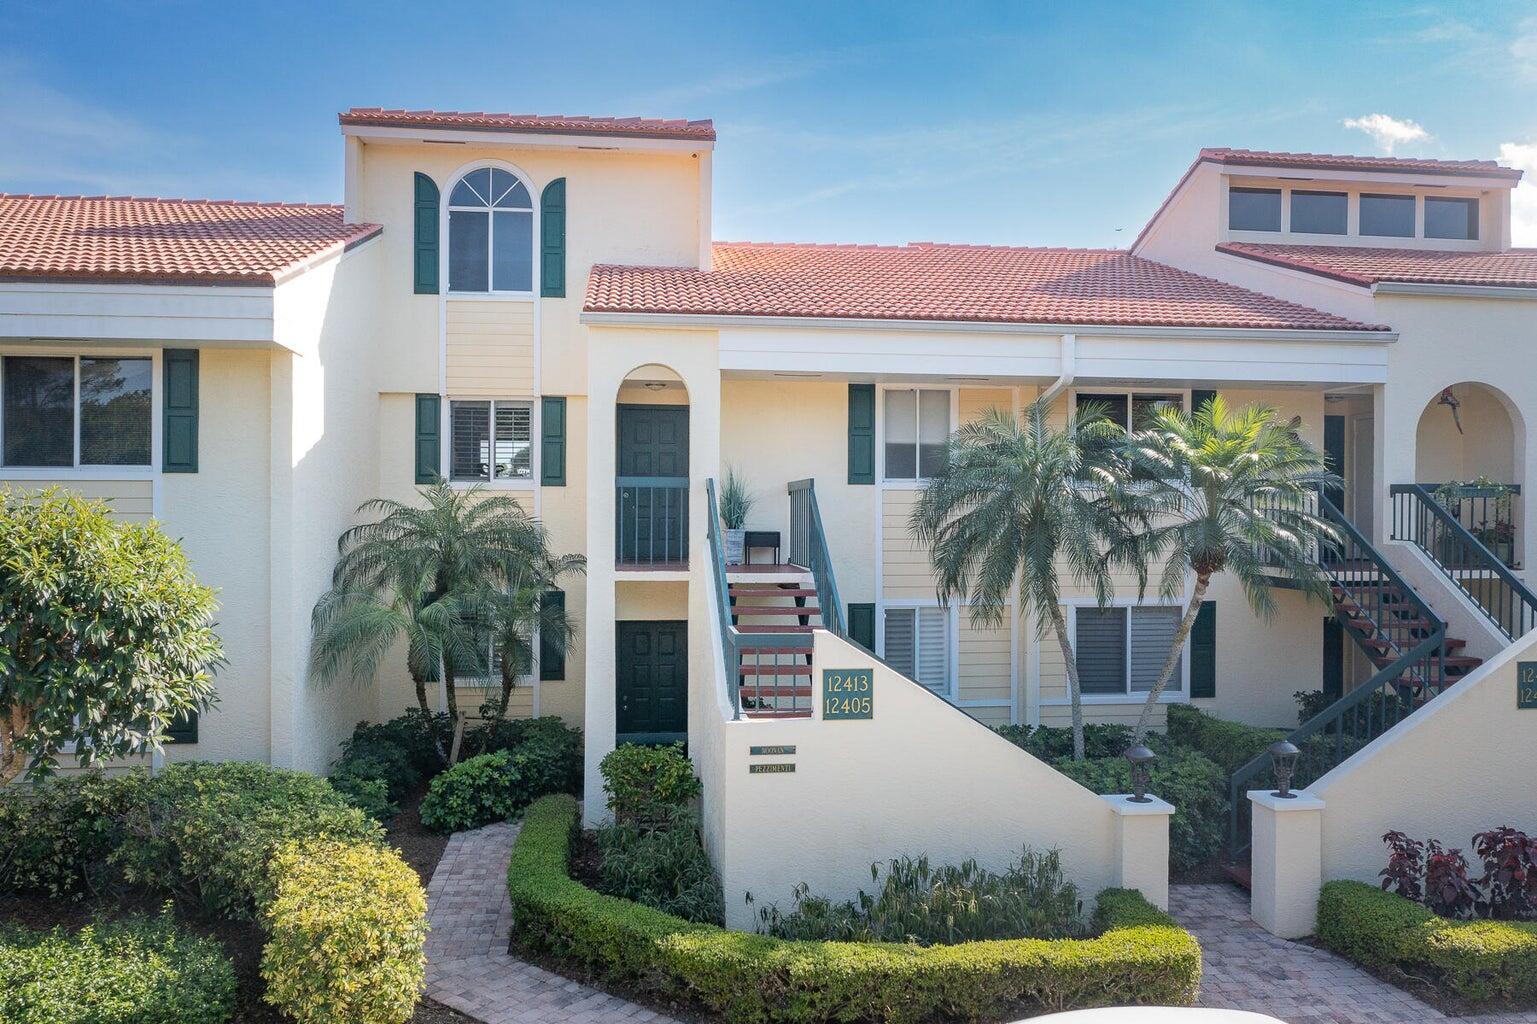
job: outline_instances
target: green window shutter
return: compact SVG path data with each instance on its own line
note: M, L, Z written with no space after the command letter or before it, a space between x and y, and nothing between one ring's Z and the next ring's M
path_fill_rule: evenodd
M416 394L415 399L415 483L420 484L432 484L441 476L440 411L440 397L434 394Z
M541 406L541 484L545 486L566 486L566 397L543 397Z
M1215 696L1216 668L1216 601L1203 601L1199 610L1190 635L1190 660L1191 698L1210 698Z
M875 650L875 605L871 603L852 603L848 604L848 639L862 646L873 654Z
M432 178L423 172L416 172L414 180L414 293L419 294L439 294L439 241L440 235L439 190Z
M565 651L554 647L545 638L541 633L540 644L540 666L539 677L541 681L565 679ZM565 608L565 594L562 590L548 591L543 596L544 607L557 609L563 612Z
M199 393L199 351L191 349L165 349L162 356L163 394L162 402L163 416L162 430L163 436L162 471L168 473L198 473Z
M541 257L541 297L564 297L566 293L565 257L566 253L566 179L560 178L549 183L542 192L540 213L541 231L540 249Z
M1215 390L1192 390L1191 395L1191 408L1188 412L1194 412L1198 410L1206 403L1216 397L1217 393Z
M873 384L850 383L848 395L848 484L875 484L875 445L874 440L875 408L875 388Z
M174 719L167 731L166 742L178 744L196 744L198 740L198 734L199 716L197 711L191 711Z

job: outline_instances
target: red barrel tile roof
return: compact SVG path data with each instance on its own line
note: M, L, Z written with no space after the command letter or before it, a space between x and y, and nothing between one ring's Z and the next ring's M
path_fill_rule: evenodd
M1369 157L1346 155L1260 151L1218 147L1202 149L1197 159L1230 165L1272 167L1427 173L1444 175L1496 177L1520 180L1523 171L1502 166L1492 160L1444 160L1415 158Z
M1537 287L1537 249L1514 249L1498 252L1477 252L1367 247L1232 243L1223 243L1216 246L1217 251L1364 286L1383 281L1414 283L1514 287Z
M1297 330L1386 330L1207 278L1117 250L997 247L916 243L903 246L718 243L713 248L714 269L595 265L586 291L585 310L604 312L1056 324Z
M301 264L332 252L340 252L381 232L379 225L345 223L341 206L121 197L38 196L0 193L0 279L97 280L143 283L147 282L270 285Z
M396 127L416 127L470 130L711 141L716 139L713 121L630 117L626 118L366 108L354 108L337 116L341 125Z

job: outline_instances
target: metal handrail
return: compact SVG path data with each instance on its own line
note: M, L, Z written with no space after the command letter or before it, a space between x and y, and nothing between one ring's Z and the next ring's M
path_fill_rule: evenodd
M833 562L827 542L812 478L790 482L787 486L791 507L790 551L792 563L799 554L807 559L806 567L812 570L821 607L821 616L824 626L839 637L847 637L846 615L838 591ZM798 550L801 543L805 543L805 551Z
M688 557L688 495L689 481L687 477L615 476L615 560L618 565L638 565L686 562ZM647 510L647 529L643 537L640 528L642 506Z
M1374 738L1391 729L1444 687L1446 624L1392 568L1374 546L1324 494L1317 495L1320 513L1338 532L1341 540L1319 555L1319 563L1326 576L1375 622L1378 634L1389 643L1396 658L1360 686L1345 694L1287 736L1300 750L1294 781L1299 788L1309 785ZM1268 774L1271 764L1268 752L1260 752L1234 772L1229 781L1229 856L1236 861L1249 847L1244 828L1249 812L1246 791ZM1408 602L1407 618L1386 606L1389 593ZM1345 630L1370 654L1378 653L1366 644L1364 635L1347 626ZM1345 620L1336 601L1335 617Z
M1424 553L1449 581L1457 585L1504 635L1512 641L1537 626L1537 596L1496 555L1437 500L1429 484L1395 484L1390 487L1393 503L1393 539L1412 543ZM1451 542L1461 557L1457 565L1449 565L1443 556L1445 542ZM1473 581L1492 584L1492 591L1470 586Z

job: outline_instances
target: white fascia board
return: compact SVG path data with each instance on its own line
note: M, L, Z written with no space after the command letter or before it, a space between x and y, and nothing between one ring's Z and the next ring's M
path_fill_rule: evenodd
M440 128L342 125L342 134L374 142L405 144L446 143L472 145L541 148L667 152L689 153L714 150L715 142L708 140L671 139L509 131L493 129L446 129Z
M272 344L274 288L259 286L219 286L127 284L87 282L0 281L0 337L35 339L227 343L236 344Z
M583 311L579 322L589 326L600 326L718 330L724 328L798 328L820 330L886 331L898 332L1025 335L1046 335L1059 338L1063 335L1136 337L1155 341L1170 338L1196 338L1221 340L1322 341L1374 344L1398 341L1395 331L1214 328L909 320L653 313Z
M1232 383L1357 385L1386 383L1389 343L1370 345L1332 341L1227 339L1167 339L1155 344L1124 337L1097 337L1079 334L1076 347L1076 375L1079 385L1095 380L1219 381Z
M1371 184L1391 184L1407 186L1435 186L1460 189L1513 189L1517 183L1506 178L1486 176L1456 174L1418 173L1411 171L1378 171L1279 166L1267 165L1263 166L1207 161L1217 166L1226 177L1252 180L1283 181L1287 183L1315 181L1348 182Z
M804 326L797 328L763 329L721 328L718 345L721 371L756 372L816 372L840 375L954 376L1052 378L1061 371L1061 335L988 332L939 334L871 329L827 331Z
M1399 282L1384 281L1375 283L1371 289L1373 294L1470 298L1482 298L1502 300L1537 301L1537 287L1466 285L1443 283Z

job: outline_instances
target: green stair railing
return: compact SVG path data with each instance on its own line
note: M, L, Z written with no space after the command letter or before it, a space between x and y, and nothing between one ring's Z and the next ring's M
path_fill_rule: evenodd
M1437 695L1446 686L1446 625L1388 563L1384 557L1326 496L1317 496L1319 515L1334 527L1340 539L1319 552L1319 563L1335 590L1335 616L1381 670L1289 734L1288 739L1300 749L1292 785L1305 788ZM1275 786L1268 752L1260 752L1231 776L1228 847L1230 861L1239 862L1250 848L1250 807L1246 792ZM1372 634L1363 633L1348 620L1366 617L1377 626Z
M839 637L847 637L846 617L838 591L833 563L824 531L814 487L814 480L806 479L789 483L790 513L789 556L792 563L811 570L815 581L823 625Z

